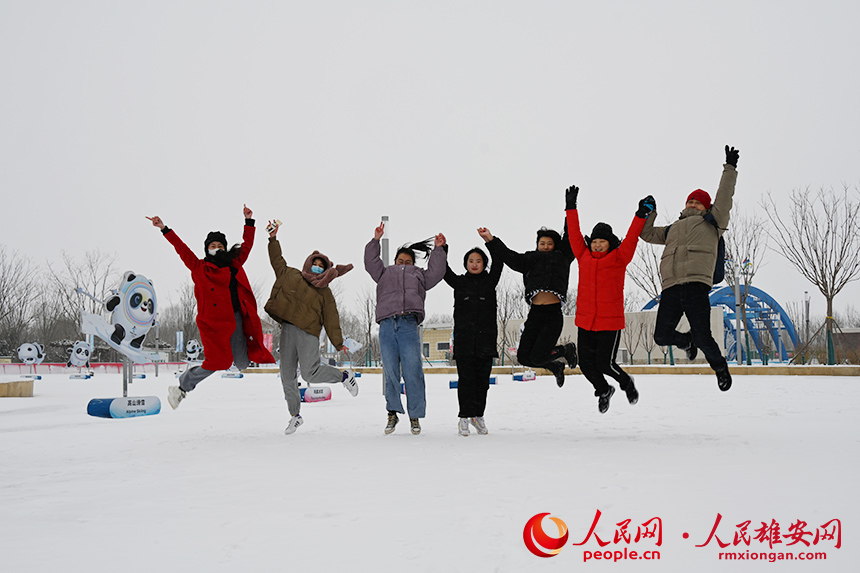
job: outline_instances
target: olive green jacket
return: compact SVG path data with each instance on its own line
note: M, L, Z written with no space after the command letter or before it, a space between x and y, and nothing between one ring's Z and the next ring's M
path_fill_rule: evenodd
M656 227L654 223L657 214L656 209L649 214L640 236L645 242L665 245L660 264L660 270L663 290L676 285L694 282L704 283L712 287L717 255L718 240L728 226L738 172L735 167L725 163L717 193L709 210L686 209L682 211L678 220L668 226ZM716 227L703 217L710 212L716 222Z
M270 297L264 308L271 317L280 323L289 322L304 331L319 337L324 326L328 337L336 349L344 345L336 303L330 287L316 288L306 281L299 269L289 267L283 257L279 241L275 238L269 238L268 251L271 264L275 272L276 278ZM310 257L320 257L328 262L327 257L318 253Z

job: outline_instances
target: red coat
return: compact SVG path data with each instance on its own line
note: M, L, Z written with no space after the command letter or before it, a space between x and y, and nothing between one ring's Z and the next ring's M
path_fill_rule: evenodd
M627 266L633 260L640 233L646 220L635 216L625 238L617 249L602 253L594 252L585 244L576 210L567 210L566 215L571 247L579 267L578 290L577 294L575 323L577 327L591 331L612 331L621 330L625 327L624 308L624 284Z
M226 267L221 268L214 264L198 258L171 229L163 235L172 244L191 274L197 302L197 322L205 356L202 368L213 371L229 369L233 362L230 339L236 328L236 324L229 286L232 272ZM262 325L257 311L256 300L242 265L246 261L253 246L255 228L245 224L241 253L230 265L238 269L236 276L238 293L249 360L262 364L272 364L276 361L263 344Z

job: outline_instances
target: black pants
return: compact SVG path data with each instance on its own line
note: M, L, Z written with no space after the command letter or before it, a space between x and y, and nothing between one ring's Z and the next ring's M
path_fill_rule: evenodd
M557 344L563 327L563 317L560 303L546 305L531 305L520 341L517 353L519 363L526 366L547 368L554 373L564 369L564 362L558 359L564 357L564 347Z
M595 390L595 396L603 395L608 391L609 385L604 376L606 374L617 381L623 391L633 379L627 373L620 368L616 362L616 356L619 345L621 331L591 331L578 329L578 353L579 365L583 375L590 381Z
M711 368L715 370L723 369L728 365L712 335L710 325L710 302L708 296L711 287L703 283L693 282L670 287L662 292L658 309L654 338L657 345L664 346L671 345L686 349L692 343L703 352ZM682 315L686 315L690 326L690 332L680 333L676 329Z
M493 357L457 356L456 361L458 376L457 392L459 404L459 418L480 417L484 415L492 368Z

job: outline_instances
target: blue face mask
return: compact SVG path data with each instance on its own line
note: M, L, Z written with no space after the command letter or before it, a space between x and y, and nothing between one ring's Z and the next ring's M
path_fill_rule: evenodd
M312 273L316 274L320 274L324 272L324 270L321 266L313 265L310 269Z

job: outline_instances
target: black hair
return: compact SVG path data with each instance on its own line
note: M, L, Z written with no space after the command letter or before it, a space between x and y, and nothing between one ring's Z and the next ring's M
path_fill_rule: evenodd
M417 262L416 251L421 253L421 258L428 258L430 252L434 247L434 238L433 237L411 244L405 244L398 249L395 255L395 260L401 254L407 254L411 256L413 260L413 263Z
M562 244L562 239L558 232L554 230L545 227L541 227L537 232L536 243L536 247L542 237L547 237L553 240L554 244L554 249L560 248Z
M325 270L329 269L328 268L328 264L323 256L318 254L319 255L313 256L312 255L311 261L312 265L314 260L320 260L322 263L322 268Z
M464 267L468 270L468 260L471 254L477 254L482 257L484 268L486 270L488 263L488 258L486 253L482 249L475 247L470 250L464 255L463 263Z

